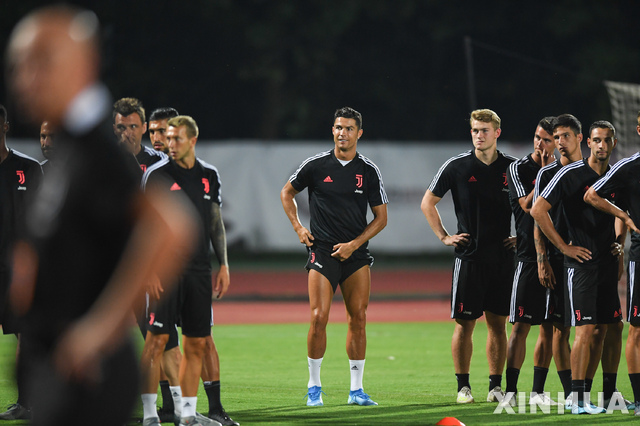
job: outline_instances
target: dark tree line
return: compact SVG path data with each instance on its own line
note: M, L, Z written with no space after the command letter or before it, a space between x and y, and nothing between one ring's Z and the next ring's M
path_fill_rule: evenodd
M464 39L470 39L476 106L494 108L503 119L503 138L515 141L530 140L536 122L543 116L572 112L586 125L597 119L610 119L609 101L602 80L640 82L639 24L640 4L631 0L569 0L529 2L509 1L484 2L419 0L148 0L87 1L71 2L95 9L104 27L104 77L115 98L132 95L141 99L149 110L159 106L173 106L199 121L203 138L318 139L328 138L334 109L347 104L363 112L365 135L368 139L413 141L458 140L468 138L467 118L470 109L469 70ZM14 23L36 3L1 0L0 41L4 46ZM31 136L32 129L17 125L12 136ZM8 102L4 83L0 89L1 101Z

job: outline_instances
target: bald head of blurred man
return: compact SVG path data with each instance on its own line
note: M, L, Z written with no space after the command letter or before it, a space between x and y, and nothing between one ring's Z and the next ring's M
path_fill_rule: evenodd
M75 9L64 6L55 6L34 11L22 19L12 32L8 46L6 61L8 82L20 112L32 122L38 124L46 119L56 128L62 124L67 110L74 98L98 79L99 69L98 33L99 27L98 20L93 12Z

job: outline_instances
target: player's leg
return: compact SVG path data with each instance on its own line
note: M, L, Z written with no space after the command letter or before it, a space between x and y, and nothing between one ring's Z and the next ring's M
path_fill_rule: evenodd
M634 399L636 410L640 405L640 326L630 324L625 350L629 376L634 395Z
M197 337L183 336L183 347L184 353L180 368L180 384L182 391L183 407L181 415L184 418L195 417L195 412L197 399L197 395L202 369L202 362L206 348L206 338L202 337Z
M604 340L607 334L607 326L598 324L593 332L593 336L591 338L591 343L589 347L589 362L587 365L587 371L585 375L585 381L584 388L586 392L591 392L591 387L593 384L593 379L602 359L602 349L604 346Z
M605 401L609 400L616 389L617 373L621 356L623 323L620 321L610 324L603 324L607 330L603 344L601 360L603 379L603 397Z
M532 392L538 395L544 394L544 389L552 356L553 334L553 324L549 322L543 322L539 328L539 333L534 350L534 374Z
M523 322L515 322L512 327L512 330L508 342L506 378L507 380L506 393L512 392L515 396L517 393L517 384L520 370L524 362L526 354L526 340L531 327L531 325Z
M485 316L488 332L486 346L486 352L489 368L490 379L488 401L494 402L500 399L496 394L498 393L502 396L501 384L500 384L505 364L507 352L506 319L507 315L498 315L485 310Z
M162 300L150 300L146 311L148 316L146 323L147 332L141 358L142 382L141 394L143 405L143 421L150 422L156 421L160 422L160 416L157 411L157 392L160 378L163 355L172 333L175 329L177 294L175 289L163 296ZM170 417L173 421L173 412Z
M16 403L9 405L7 411L0 413L0 420L30 419L32 414L30 404L27 399L26 384L26 374L28 374L27 368L20 368L21 359L20 354L21 346L20 323L17 317L13 314L8 301L8 297L3 299L0 295L0 323L3 335L14 335L17 339L15 361L16 359L16 382L18 394ZM10 282L10 274L7 270L0 274L0 294L6 294L6 283Z
M471 393L470 378L470 366L473 349L473 343L472 338L477 318L481 317L483 313L486 284L483 278L477 262L465 261L456 257L453 266L451 300L451 317L455 322L451 345L452 355L457 383L457 403L471 403L475 401Z
M312 359L319 359L323 357L326 350L326 327L328 322L331 305L334 293L332 286L327 278L315 270L310 270L308 278L308 287L310 307L310 326L307 339L308 357Z
M486 347L486 352L489 368L489 392L487 398L487 402L499 402L505 396L501 386L503 372L507 355L506 319L510 312L510 305L514 276L513 259L499 263L482 265L481 273L482 279L485 284L485 291L483 299L483 305L488 332ZM524 317L522 322L531 322Z
M599 323L606 332L604 337L601 357L603 384L602 402L606 408L611 401L615 391L617 401L625 400L616 387L618 369L622 348L622 335L623 329L622 312L618 290L618 262L611 262L598 269L599 278L598 295L597 293L598 305L597 317ZM630 406L632 402L626 401L625 405Z
M474 402L474 398L471 394L471 388L469 380L471 359L473 351L473 332L476 324L476 320L467 320L456 318L455 323L451 346L452 355L457 382L458 390L458 394L457 403L463 403Z
M140 364L142 375L141 397L143 405L143 422L149 419L156 419L159 424L159 419L157 413L157 393L160 377L160 366L165 347L169 337L169 334L159 334L154 332L148 331L146 335L145 343L142 352Z
M636 261L629 261L627 272L627 319L630 325L625 350L629 377L634 395L635 409L635 414L640 416L640 292L635 288L636 266Z
M560 380L563 387L565 399L571 395L571 350L570 343L571 327L564 326L563 324L554 323L553 328L553 343L552 347L553 357Z
M310 325L307 338L308 364L309 375L308 386L308 394L307 406L323 406L320 374L323 359L326 348L326 327L328 322L331 305L334 293L334 289L328 279L318 271L310 268L308 278L308 288L310 308Z
M363 390L363 376L366 352L366 312L368 307L370 295L370 265L365 265L353 273L340 285L343 296L347 314L348 327L346 345L346 349L349 360L349 364L351 380L348 403L367 406L377 405Z
M565 319L568 308L565 303L568 299L568 289L566 283L566 275L563 258L551 257L550 261L553 272L557 282L551 292L549 311L549 318L553 323L553 342L552 347L553 357L557 372L563 388L565 400L571 396L571 350L570 343L571 327L566 323ZM569 406L571 401L567 400Z
M179 381L179 370L182 359L182 353L179 346L174 346L168 350L169 342L163 353L162 357L160 383L161 393L163 400L163 405L162 409L157 411L162 422L166 422L173 421L174 416L180 417L182 404L182 393ZM168 339L171 343L172 336Z
M207 349L207 338L211 335L212 315L211 301L212 297L212 278L210 273L187 273L182 278L179 311L179 317L181 321L183 338L183 357L180 367L179 378L182 394L181 423L188 424L200 421L196 419L197 394L202 373L203 362Z
M238 423L232 420L225 411L221 402L220 367L219 355L212 335L209 335L206 339L206 346L201 375L203 381L204 389L208 399L208 403L209 411L207 416L223 425L227 426L238 425Z
M346 348L349 359L365 359L366 351L366 312L368 307L370 295L370 270L369 266L364 266L350 276L340 285L343 296L347 314L348 330L347 335Z
M26 384L26 377L28 373L28 367L20 364L25 362L24 358L20 356L21 341L20 334L16 333L15 335L17 339L16 348L16 376L18 396L17 397L16 403L10 405L5 412L0 413L0 420L25 420L31 418L31 408L27 401L27 393L25 388Z
M571 354L572 386L572 393L574 406L583 407L585 402L585 382L592 352L591 345L595 331L596 324L584 324L575 326L575 337ZM596 365L599 363L599 357Z
M510 401L514 405L517 394L517 385L520 371L526 355L526 340L530 331L531 325L531 318L534 307L529 275L535 280L533 284L540 287L537 275L537 264L530 262L525 262L519 261L513 278L513 285L511 293L509 320L513 325L508 341L507 346L506 391L509 395Z

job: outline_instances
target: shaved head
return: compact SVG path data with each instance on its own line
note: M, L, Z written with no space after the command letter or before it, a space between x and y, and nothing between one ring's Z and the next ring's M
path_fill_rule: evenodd
M84 89L97 80L99 67L98 36L99 27L97 17L91 12L64 6L57 6L37 10L28 15L17 24L13 31L8 45L6 62L9 87L21 112L33 122L38 123L46 119L56 126L60 124L71 101Z

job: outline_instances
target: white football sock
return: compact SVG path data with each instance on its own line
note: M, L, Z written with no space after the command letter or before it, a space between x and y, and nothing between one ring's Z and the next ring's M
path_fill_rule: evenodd
M181 416L182 408L182 394L180 386L171 386L169 387L174 404L174 414L178 416L179 417Z
M153 394L141 394L141 398L143 406L143 420L150 418L157 417L157 394Z
M363 375L365 360L349 360L351 380L350 390L353 391L363 388Z
M184 418L188 417L195 416L196 413L197 397L182 397L182 403L183 401L181 417Z
M321 387L320 372L323 358L317 359L312 359L308 357L309 379L308 388L315 386Z

